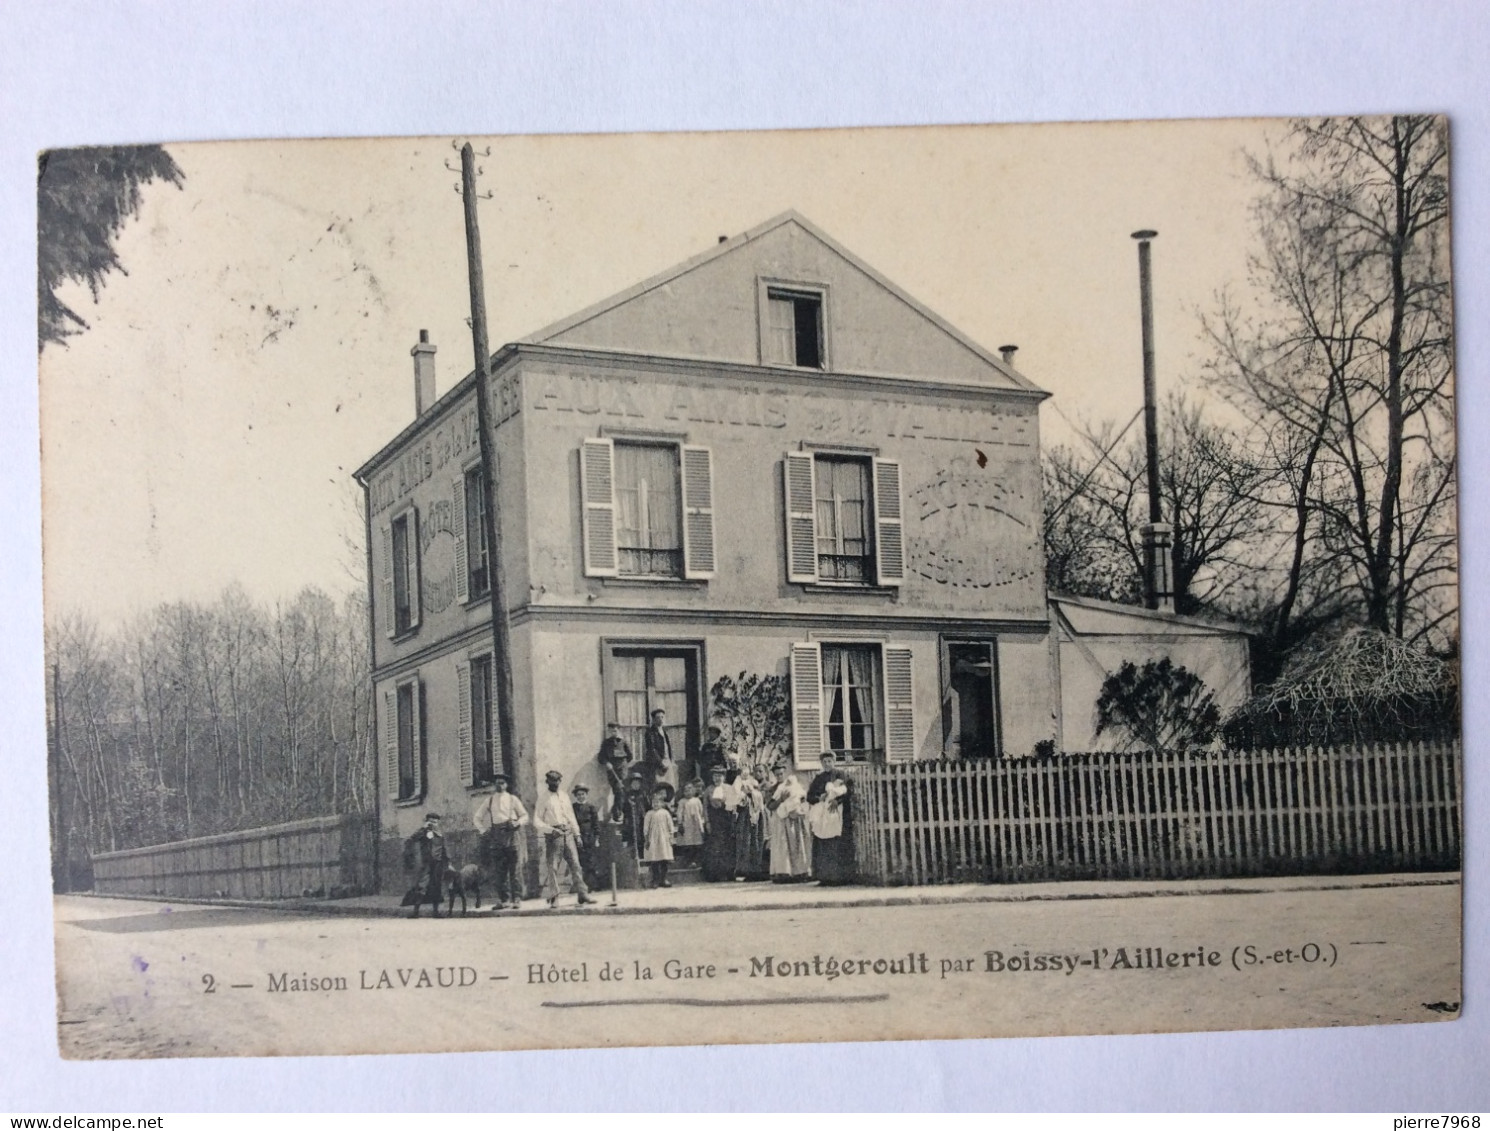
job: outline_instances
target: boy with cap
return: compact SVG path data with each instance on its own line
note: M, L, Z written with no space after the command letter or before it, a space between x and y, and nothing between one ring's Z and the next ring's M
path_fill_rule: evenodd
M559 865L562 860L569 867L573 889L581 906L597 902L589 895L578 853L577 840L580 829L570 798L559 789L563 776L558 770L551 770L545 776L546 789L540 796L534 816L534 824L544 839L543 893L550 908L556 908L559 891Z

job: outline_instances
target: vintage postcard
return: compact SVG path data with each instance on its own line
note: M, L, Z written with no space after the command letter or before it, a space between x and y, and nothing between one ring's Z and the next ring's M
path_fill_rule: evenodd
M50 150L38 161L39 340L58 1042L67 1058L321 1054L1118 1033L1444 1021L1461 1002L1459 644L1448 122L1408 116L742 133L247 142Z

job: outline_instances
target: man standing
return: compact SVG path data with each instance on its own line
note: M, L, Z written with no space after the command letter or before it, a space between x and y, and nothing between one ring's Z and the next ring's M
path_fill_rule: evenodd
M600 842L600 823L597 808L588 802L588 788L582 784L577 784L571 789L572 805L579 831L577 837L578 854L586 883L593 886L599 882L596 868Z
M473 814L473 822L481 837L482 855L494 875L499 909L519 909L522 889L518 874L519 842L523 828L530 820L520 799L508 791L508 780L506 774L498 770L493 776L493 792L482 800Z
M659 784L667 784L676 792L678 784L677 773L669 738L665 729L665 711L659 707L652 712L650 725L644 734L643 763L649 778L647 794Z
M722 728L712 721L707 727L705 740L700 746L694 768L693 778L704 785L712 784L712 769L714 765L728 766L728 754L722 742Z
M535 826L544 839L544 866L543 893L550 908L556 907L559 893L559 866L561 861L567 863L578 903L582 905L596 903L589 895L578 853L577 840L580 830L570 798L559 789L563 774L554 769L545 774L546 791L540 795L534 818Z
M406 840L403 852L405 868L419 867L419 872L413 886L404 898L403 905L413 905L412 918L418 919L420 904L426 900L431 903L433 916L438 918L444 878L450 866L448 852L443 836L439 832L441 817L438 813L431 812L426 814L423 825Z

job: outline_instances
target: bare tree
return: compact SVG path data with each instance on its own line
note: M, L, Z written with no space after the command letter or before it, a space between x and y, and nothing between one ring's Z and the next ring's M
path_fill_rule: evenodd
M1178 613L1232 612L1253 580L1263 539L1262 471L1228 428L1213 423L1180 392L1166 400L1161 430L1161 485L1164 517L1174 526L1174 592ZM1141 601L1143 558L1141 527L1147 520L1145 452L1142 435L1105 427L1085 434L1084 449L1055 448L1045 460L1047 577L1054 590L1130 603Z
M1288 565L1270 627L1278 651L1288 648L1318 622L1349 614L1351 602L1326 598L1316 576L1326 561L1342 566L1362 621L1375 630L1410 639L1452 637L1457 608L1452 343L1448 261L1448 159L1446 122L1435 116L1306 120L1292 126L1285 151L1251 163L1263 191L1253 209L1259 249L1249 264L1254 304L1249 314L1228 301L1206 325L1216 351L1209 382L1256 424L1258 445L1272 465L1267 503L1288 526Z

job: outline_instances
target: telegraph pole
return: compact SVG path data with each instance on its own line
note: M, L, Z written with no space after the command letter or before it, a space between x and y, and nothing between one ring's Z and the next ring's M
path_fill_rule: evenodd
M1149 609L1173 612L1172 526L1163 522L1159 456L1151 275L1151 242L1159 233L1146 229L1131 234L1138 243L1147 482L1149 521L1142 529L1145 571L1145 604Z
M503 567L499 553L500 505L496 488L498 480L490 408L490 352L488 343L481 248L477 208L475 152L469 142L461 148L462 189L467 246L471 317L475 363L480 460L484 513L484 544L489 579L494 658L493 671L498 718L498 734L505 772L515 774L519 761L514 715L509 620Z

